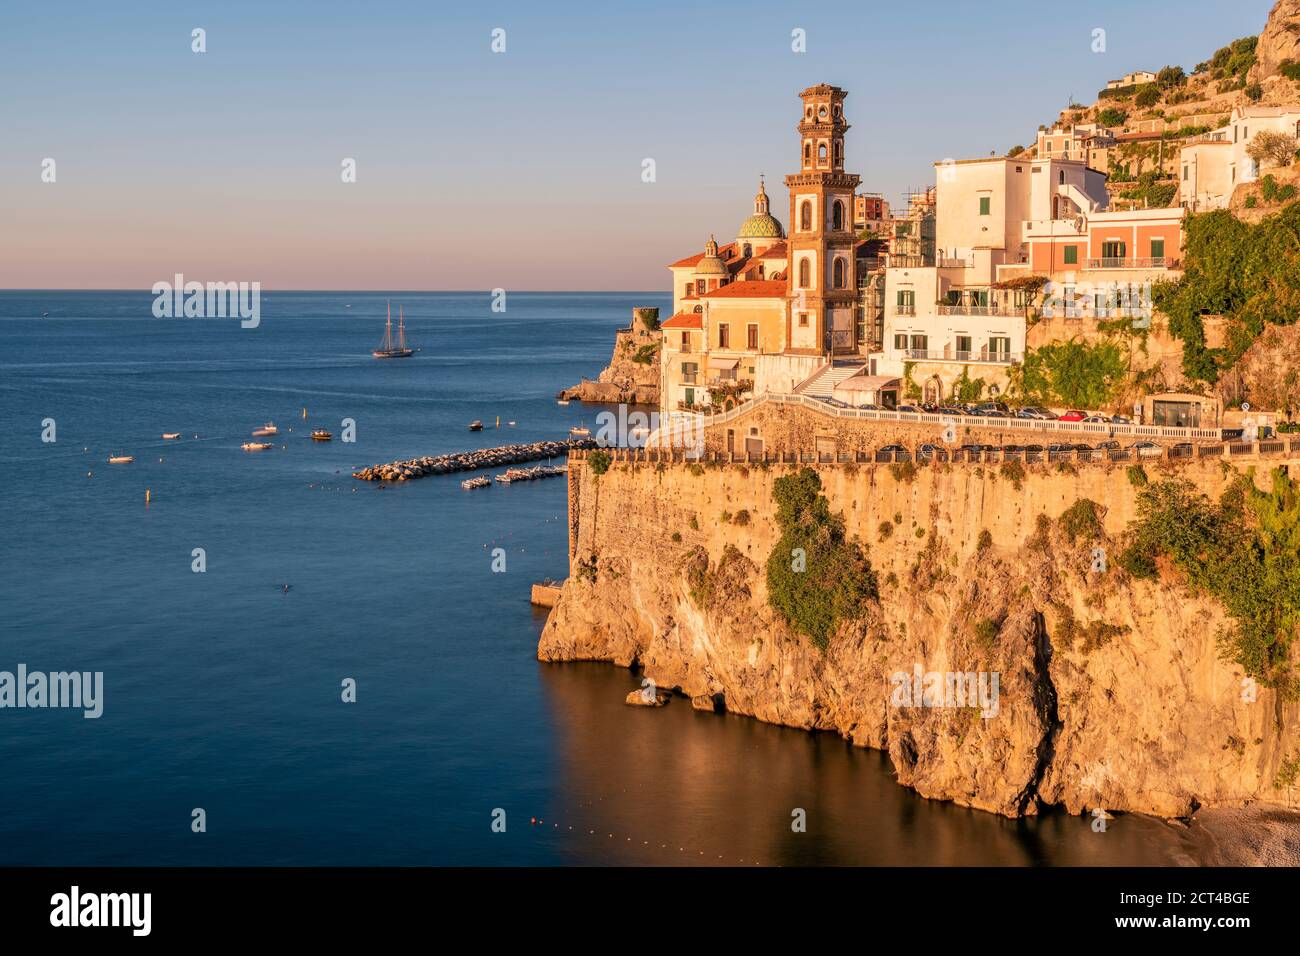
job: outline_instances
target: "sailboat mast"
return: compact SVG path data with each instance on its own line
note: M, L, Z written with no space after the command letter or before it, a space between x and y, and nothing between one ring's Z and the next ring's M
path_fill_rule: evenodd
M391 349L391 302L387 300L386 305L387 311L385 339L384 344L384 349L387 350Z
M404 318L403 307L399 304L399 348L405 349L404 324Z

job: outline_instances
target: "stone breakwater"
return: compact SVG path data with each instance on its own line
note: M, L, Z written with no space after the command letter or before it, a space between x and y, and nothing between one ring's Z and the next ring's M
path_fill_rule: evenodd
M510 445L434 457L427 456L374 465L352 473L352 477L360 480L394 482L429 476L477 470L518 464L561 456L575 449L588 449L596 447L595 439L583 438Z

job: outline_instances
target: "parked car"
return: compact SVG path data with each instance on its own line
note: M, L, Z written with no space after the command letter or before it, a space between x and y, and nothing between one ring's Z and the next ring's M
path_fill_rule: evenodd
M1039 420L1055 420L1058 416L1046 408L1034 406L1026 406L1016 411L1016 417Z
M1131 425L1132 423L1131 419L1120 415L1115 415L1110 417L1110 421L1112 424Z
M1144 440L1135 442L1128 446L1135 456L1144 458L1149 457L1161 457L1163 452L1161 446L1154 442Z
M973 409L974 413L987 415L991 414L997 417L1007 417L1009 414L1009 408L1002 402L987 402L976 405Z
M1040 454L1044 452L1044 447L1040 444L1032 444L1024 446L1024 451L1027 453L1035 453Z
M875 458L876 461L891 461L897 459L906 460L910 460L911 456L910 451L903 446L894 444L884 446L877 450Z
M1169 457L1192 457L1194 454L1194 447L1192 443L1188 442L1181 442L1175 444L1170 447L1169 452Z
M896 410L901 413L920 413L923 411L920 407L912 405L899 405Z
M1118 450L1121 446L1119 440L1107 440L1097 443L1096 450L1103 451Z
M937 413L939 409L938 406L932 403L922 403L919 408L925 413L932 414Z
M981 454L987 452L994 452L998 451L998 446L990 444L968 443L959 447L961 451L971 454Z
M930 443L923 443L918 447L916 456L917 460L937 460L944 461L948 460L948 452L940 446Z
M963 409L956 406L941 406L936 410L940 414L955 416L963 416L969 414Z
M1087 416L1085 412L1080 410L1070 410L1059 416L1058 420L1068 422L1082 422Z
M1088 415L1082 420L1087 423L1102 423L1107 424L1111 423L1111 419L1109 417L1102 415Z

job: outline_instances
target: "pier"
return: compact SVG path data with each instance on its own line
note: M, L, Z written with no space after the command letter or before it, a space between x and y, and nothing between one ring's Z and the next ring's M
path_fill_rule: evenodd
M447 474L520 464L567 455L570 451L596 448L596 440L584 438L510 445L434 457L428 456L374 465L352 473L352 477L360 480L398 482L427 476Z

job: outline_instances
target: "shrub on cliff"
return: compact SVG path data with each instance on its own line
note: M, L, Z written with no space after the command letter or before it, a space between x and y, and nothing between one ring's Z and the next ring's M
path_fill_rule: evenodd
M817 473L808 467L774 481L773 496L778 506L776 521L782 533L766 562L769 603L795 632L807 637L817 648L825 650L842 622L861 617L867 603L878 599L878 583L873 569L857 543L846 538L843 516L831 512Z
M591 452L587 460L588 465L593 475L598 477L606 473L610 466L612 459L608 452L598 449Z
M1259 491L1251 481L1239 480L1222 502L1214 503L1185 481L1168 481L1150 484L1138 493L1138 516L1131 527L1131 543L1120 558L1121 566L1138 568L1140 576L1154 576L1157 558L1168 558L1180 569L1193 589L1216 598L1232 620L1232 625L1219 635L1221 654L1247 673L1291 699L1300 696L1300 687L1290 660L1292 643L1300 624L1300 486L1278 468L1269 491Z
M1099 537L1102 530L1097 504L1090 499L1083 498L1078 500L1060 516L1059 524L1062 531L1072 545L1080 536L1086 540Z

